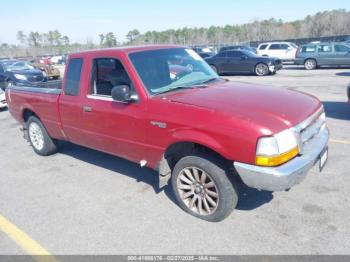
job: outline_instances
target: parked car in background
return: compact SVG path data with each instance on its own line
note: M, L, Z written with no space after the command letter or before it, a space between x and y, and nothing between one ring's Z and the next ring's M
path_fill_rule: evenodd
M56 56L52 56L50 59L51 64L62 64L63 59L64 58L60 55Z
M51 60L50 56L44 56L40 58L40 63L47 64L45 65L50 65L51 64Z
M304 65L304 68L308 70L316 69L317 67L326 66L350 66L350 44L344 43L335 42L331 43L323 43L303 45L299 48L296 55L295 64L300 65Z
M204 60L219 74L230 73L252 73L257 75L262 76L275 73L282 68L282 62L280 59L269 57L258 56L251 52L244 50L231 50L227 51L221 52L214 56Z
M39 59L35 60L30 60L29 63L31 65L35 68L40 70L44 72L49 80L50 79L56 80L60 78L60 73L59 69L54 67L53 65L49 65L42 63L41 64Z
M201 56L204 60L204 58L208 58L213 56L217 54L214 52L200 52L202 53L198 53L200 57Z
M0 61L0 74L2 82L1 81L0 85L4 90L8 86L15 84L18 85L31 85L46 81L47 81L46 74L40 70L36 69L32 66L26 62L22 61L14 60L7 61Z
M276 57L284 61L294 61L296 56L296 54L298 47L297 45L291 42L266 42L268 43L263 43L258 46L257 50L257 54L262 56L275 57Z
M320 170L326 164L329 133L325 121L325 113L321 102L316 97L295 91L222 80L193 50L177 46L147 46L88 51L69 55L65 77L62 89L12 86L5 91L11 115L20 123L33 149L39 155L46 156L58 152L57 140L64 140L115 155L154 169L159 173L160 188L170 182L174 195L180 207L190 214L208 221L219 221L225 219L236 206L239 198L237 178L241 178L246 185L260 190L281 191L289 189L302 181L314 164L320 163ZM170 66L175 57L189 60L189 55L198 69L175 79L171 79Z
M247 45L233 45L231 46L225 46L220 48L219 53L222 52L230 50L244 50L249 51L256 54L257 52L258 51L254 48Z
M214 48L207 46L206 47L200 46L194 46L196 47L192 47L192 51L193 50L197 53L203 58L211 57L212 56L216 54L215 50L214 49Z
M213 47L209 46L196 46L192 47L193 50L199 54L200 53L216 53L213 51L215 51Z
M3 74L1 74L1 69L2 67L0 63L0 89L3 90L7 87L7 83L6 81L7 77Z
M5 96L5 92L0 88L0 110L1 110L7 107L7 104Z

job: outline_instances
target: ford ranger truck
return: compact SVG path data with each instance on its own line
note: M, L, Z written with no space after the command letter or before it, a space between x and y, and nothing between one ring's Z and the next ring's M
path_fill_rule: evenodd
M209 221L220 221L227 217L236 206L238 199L238 176L248 186L256 189L272 191L287 190L303 180L310 169L317 163L322 170L326 162L329 132L326 126L323 106L316 97L295 91L227 81L220 78L201 57L189 48L176 46L142 46L90 51L71 54L68 60L62 86L52 87L13 86L5 91L10 113L22 125L26 137L37 154L45 156L58 152L58 141L63 140L118 156L159 171L159 183L161 187L170 182L178 203L183 210L199 218Z

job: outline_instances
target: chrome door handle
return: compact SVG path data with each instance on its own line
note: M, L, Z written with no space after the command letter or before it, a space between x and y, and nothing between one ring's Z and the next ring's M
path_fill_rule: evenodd
M92 107L88 106L83 106L83 111L86 112L92 112Z

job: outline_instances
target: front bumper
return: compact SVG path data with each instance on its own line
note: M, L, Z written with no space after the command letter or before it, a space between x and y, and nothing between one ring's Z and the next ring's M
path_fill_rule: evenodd
M318 160L320 155L327 146L328 145L329 133L328 129L325 127L317 136L304 146L303 150L303 154L278 167L264 167L237 162L234 162L234 167L246 185L260 190L275 191L281 191L286 190L299 183L304 179L307 173L314 165Z
M272 73L276 72L281 69L282 69L283 65L281 64L278 64L274 65L270 65L269 67L269 71Z

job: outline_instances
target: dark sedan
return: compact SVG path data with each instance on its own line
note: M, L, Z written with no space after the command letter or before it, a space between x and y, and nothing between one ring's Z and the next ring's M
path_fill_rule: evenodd
M6 61L0 61L0 87L3 89L10 85L16 84L17 85L34 85L47 80L46 76L44 74L41 70L34 69L34 67L25 62L21 61L13 60Z
M219 74L230 73L252 73L257 75L262 76L275 73L282 68L282 63L280 59L270 57L266 57L258 56L251 52L243 50L239 50L235 51L231 50L222 52L212 57L205 59L208 64Z
M225 46L220 48L219 53L226 51L233 50L244 50L252 52L256 54L257 52L258 51L254 48L246 45L235 45L233 46Z

